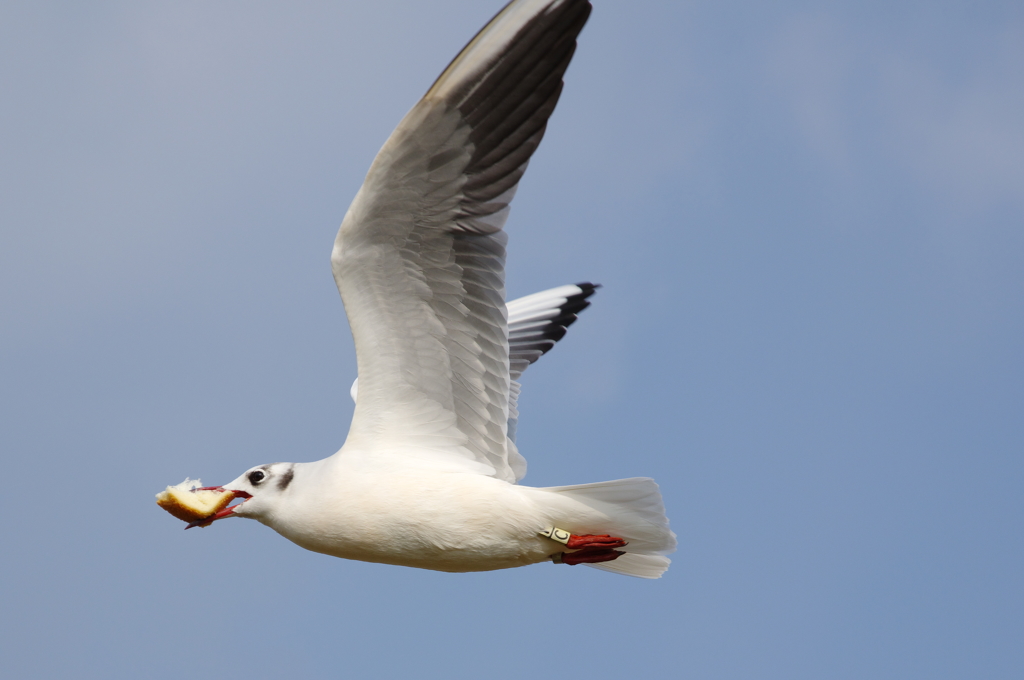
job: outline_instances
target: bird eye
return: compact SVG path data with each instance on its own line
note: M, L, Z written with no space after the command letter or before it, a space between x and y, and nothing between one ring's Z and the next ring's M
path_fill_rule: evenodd
M260 470L255 470L248 475L248 479L252 485L257 485L265 479L266 475L264 471Z

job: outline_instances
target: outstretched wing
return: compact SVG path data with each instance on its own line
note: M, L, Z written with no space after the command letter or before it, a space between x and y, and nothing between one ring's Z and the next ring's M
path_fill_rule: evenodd
M576 321L580 312L591 304L589 299L601 285L588 283L580 283L550 289L512 300L506 304L509 344L509 367L511 380L516 381L527 368L550 350L566 333L568 327ZM350 392L353 402L357 402L359 377L353 381ZM510 393L510 412L514 406L515 400ZM510 431L509 436L514 439Z
M332 256L332 268L354 335L360 380L358 401L346 445L341 452L375 454L385 451L512 481L507 434L509 362L504 286L505 233L501 231L517 184L541 139L561 91L563 77L591 8L587 0L516 0L508 5L468 44L399 125L379 153L341 225Z
M569 326L577 320L577 314L590 305L589 299L600 285L580 283L550 289L516 299L507 304L509 336L510 374L512 380L517 380L528 367L551 349L566 333Z
M569 326L576 321L580 312L591 304L588 298L594 294L599 285L588 283L579 283L546 290L510 301L506 304L509 335L509 367L510 379L508 404L507 437L511 442L515 443L519 415L517 405L521 387L518 380L526 369L554 347L555 343L564 337ZM508 461L516 476L516 482L525 475L526 461L516 457L517 452L510 451ZM358 401L359 377L351 384L350 393L353 403Z
M509 409L507 435L513 444L516 440L519 415L518 410L518 399L521 388L518 379L527 368L550 350L567 333L567 328L577 320L577 314L590 305L589 299L600 285L580 283L546 290L511 301L507 305L509 334L510 375ZM512 462L518 480L526 474L526 461L520 457Z

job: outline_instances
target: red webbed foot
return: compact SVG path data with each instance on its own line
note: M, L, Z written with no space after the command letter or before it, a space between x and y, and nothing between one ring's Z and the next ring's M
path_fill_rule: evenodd
M614 549L626 546L627 542L623 539L606 534L597 535L585 534L578 535L556 527L548 527L539 534L564 545L575 552L561 552L552 556L553 562L573 565L598 563L615 560L625 552Z
M540 535L562 544L571 549L596 548L609 549L623 547L628 544L624 539L606 534L598 535L583 534L577 535L567 530L554 527L549 527L539 532Z
M576 552L570 553L561 553L553 558L556 563L562 563L572 565L597 563L611 561L616 559L626 552L607 548L586 548Z
M599 535L579 535L571 534L565 545L571 549L597 548L606 549L619 548L627 545L626 541L620 538L611 536L607 534Z

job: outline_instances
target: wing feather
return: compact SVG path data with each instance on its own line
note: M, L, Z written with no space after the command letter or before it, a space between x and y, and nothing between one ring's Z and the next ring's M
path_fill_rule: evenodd
M345 450L378 453L383 450L514 481L519 464L507 438L510 382L508 333L504 298L505 222L518 182L541 139L562 88L562 79L591 6L585 0L517 0L507 5L462 51L394 131L374 161L341 226L332 255L332 269L348 315L356 346L360 382L358 400Z

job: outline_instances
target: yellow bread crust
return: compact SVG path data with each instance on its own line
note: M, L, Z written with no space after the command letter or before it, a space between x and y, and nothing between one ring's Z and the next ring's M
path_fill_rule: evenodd
M235 496L231 492L206 490L202 491L193 491L183 488L170 486L156 496L156 503L162 508L175 517L187 522L193 522L211 517L215 514L229 505Z

